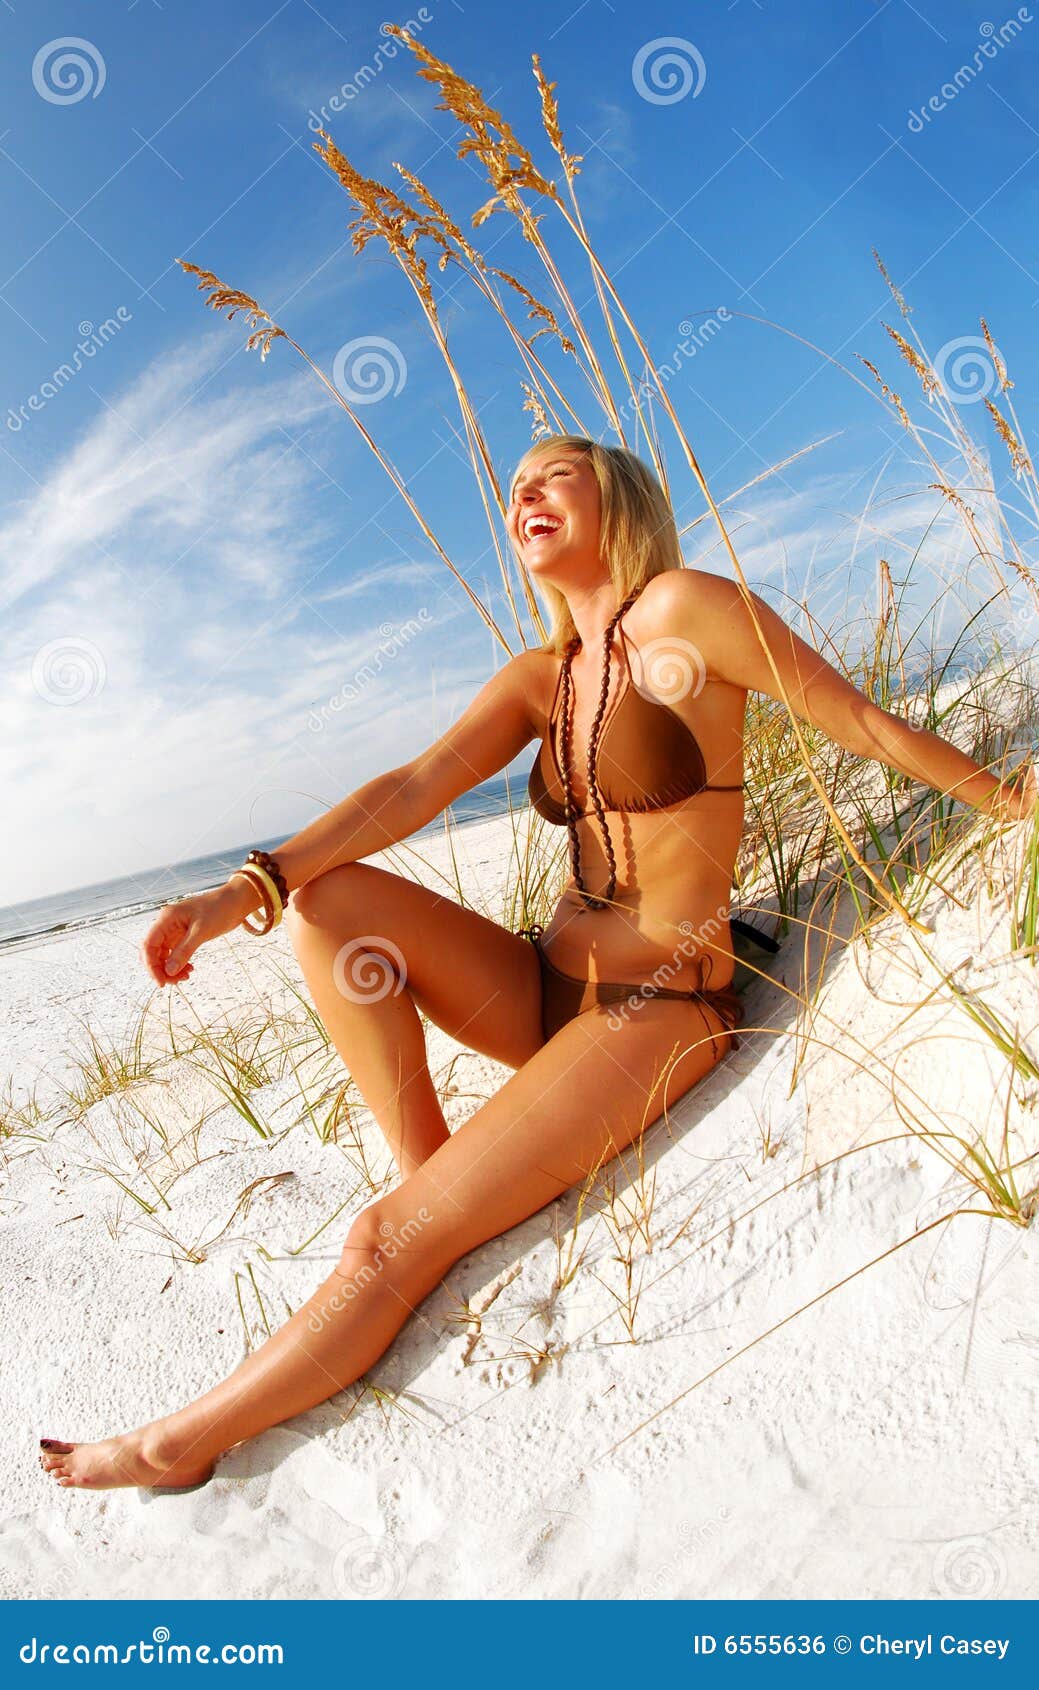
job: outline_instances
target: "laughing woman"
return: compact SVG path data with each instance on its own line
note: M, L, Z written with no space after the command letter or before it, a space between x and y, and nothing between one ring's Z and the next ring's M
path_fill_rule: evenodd
M266 932L285 909L294 948L324 1026L388 1140L402 1180L353 1219L336 1269L277 1333L199 1400L135 1431L89 1445L42 1439L42 1462L61 1486L187 1488L208 1481L219 1453L321 1403L369 1371L413 1312L459 1258L540 1210L623 1149L727 1054L741 1016L728 921L729 896L743 819L742 758L747 691L781 696L745 600L732 581L683 566L672 512L651 472L627 451L564 435L541 442L520 463L507 513L511 545L552 615L551 639L505 663L444 736L410 762L372 779L269 856L258 853L222 887L163 908L141 947L146 966L158 984L187 981L196 949L241 924ZM533 740L541 740L530 778L531 801L548 820L568 829L571 876L548 925L515 933L411 881L360 861L415 834L461 795L504 768ZM793 711L846 748L1010 821L1032 814L1036 799L1034 774L1002 783L949 743L875 706L754 595L754 609ZM514 1070L503 1086L451 1136L428 1070L420 1011L459 1041ZM375 997L349 985L349 955L393 971L394 990Z

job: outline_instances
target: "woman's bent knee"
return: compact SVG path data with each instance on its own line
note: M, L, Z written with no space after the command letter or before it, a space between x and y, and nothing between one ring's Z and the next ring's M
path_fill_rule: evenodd
M407 1202L406 1194L409 1181L405 1181L395 1192L364 1209L351 1224L336 1272L346 1283L360 1288L387 1274L395 1281L402 1279L423 1281L431 1276L433 1284L463 1252L456 1249L452 1230L423 1202Z
M291 924L322 925L333 915L341 916L349 908L355 887L359 887L362 865L352 863L338 866L317 876L292 892L285 919Z

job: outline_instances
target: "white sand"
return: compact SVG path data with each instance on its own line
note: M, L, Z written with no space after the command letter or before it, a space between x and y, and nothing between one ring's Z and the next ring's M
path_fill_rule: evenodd
M870 1052L894 1059L921 1121L1000 1136L1007 1069L947 995L898 1032L907 1002L935 983L892 921L875 947L833 951L812 1030L844 1054L814 1044L790 1094L798 1042L787 988L799 984L796 937L748 997L748 1021L765 1025L646 1135L643 1179L632 1156L616 1172L613 1212L601 1187L577 1228L578 1274L558 1293L556 1236L574 1228L576 1192L459 1263L368 1377L387 1397L359 1388L225 1456L210 1487L175 1499L58 1490L37 1469L38 1436L97 1437L159 1415L228 1373L246 1350L239 1295L254 1339L263 1336L255 1285L275 1320L327 1274L351 1215L370 1201L354 1153L298 1123L292 1075L251 1094L275 1135L263 1141L202 1080L179 1071L130 1095L163 1118L175 1148L164 1162L123 1101L106 1100L42 1140L3 1139L5 1437L1 1446L0 1596L111 1597L821 1597L1034 1596L1039 1573L1035 1453L1039 1378L1039 1230L960 1215L780 1325L787 1317L923 1226L977 1195L919 1138L881 1144L780 1189L836 1150L906 1130ZM121 1037L152 989L135 953L151 917L143 915L7 954L0 963L8 1069L47 1099L85 1016L96 1033ZM961 979L981 992L1038 1054L1039 992L1025 962L989 964L1008 948L1005 925L962 876L962 908L932 899L933 948L946 966L972 952ZM180 1026L274 992L273 963L299 976L282 929L262 942L241 934L201 952L176 1014ZM509 825L496 819L459 834L465 883L497 916ZM468 1054L453 1069L452 1125L465 1118L508 1072ZM617 1311L624 1284L617 1240L630 1242L639 1294L633 1344ZM101 1169L146 1192L145 1167L167 1195L150 1216ZM1038 1088L1021 1083L1009 1124L1027 1141ZM440 1072L460 1048L432 1028L430 1054ZM649 1189L651 1250L631 1223ZM368 1131L373 1166L387 1168L378 1132ZM344 1204L311 1249L289 1256ZM196 1142L184 1132L205 1108L211 1111ZM423 851L447 865L440 839ZM458 1323L462 1299L480 1316Z

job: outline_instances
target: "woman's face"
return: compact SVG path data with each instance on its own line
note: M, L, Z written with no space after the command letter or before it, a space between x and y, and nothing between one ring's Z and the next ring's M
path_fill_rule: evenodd
M598 482L587 455L570 447L541 453L521 465L514 482L506 519L509 536L520 562L532 577L546 579L561 588L585 581L590 575L601 573L600 548L601 503Z

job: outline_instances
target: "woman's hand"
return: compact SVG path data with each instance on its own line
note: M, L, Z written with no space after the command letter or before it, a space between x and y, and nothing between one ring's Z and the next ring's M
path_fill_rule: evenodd
M140 955L156 984L165 985L186 981L192 973L191 957L200 945L233 930L252 910L261 908L262 900L257 888L244 876L236 876L218 888L190 896L163 907L141 944Z
M1012 775L1001 781L985 805L987 812L1006 822L1032 819L1039 804L1039 785L1036 778L1035 765L1029 762L1020 766Z

